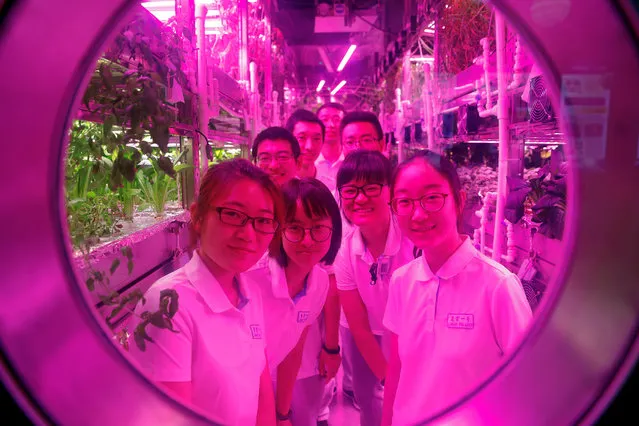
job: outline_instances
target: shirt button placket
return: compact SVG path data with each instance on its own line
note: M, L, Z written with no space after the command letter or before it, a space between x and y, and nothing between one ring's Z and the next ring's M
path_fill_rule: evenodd
M435 321L435 314L437 298L437 294L439 285L439 280L435 277L427 286L426 309L426 330L433 333Z

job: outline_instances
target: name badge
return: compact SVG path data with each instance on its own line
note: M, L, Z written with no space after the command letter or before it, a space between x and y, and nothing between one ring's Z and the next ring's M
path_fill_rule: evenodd
M447 321L447 328L468 329L474 329L474 314L448 314Z
M250 325L250 329L251 333L253 339L262 339L262 329L260 325L258 324L252 324L254 325Z
M297 322L299 323L303 323L307 321L310 315L310 312L308 311L299 311L297 317Z

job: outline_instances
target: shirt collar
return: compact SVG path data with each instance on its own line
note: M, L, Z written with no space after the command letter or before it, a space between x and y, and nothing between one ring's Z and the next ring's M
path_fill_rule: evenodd
M324 154L320 152L320 153L315 163L316 166L320 164L324 163L332 167L337 167L344 161L345 157L343 150L337 160L333 163L329 163L327 159L322 155Z
M304 286L300 292L292 298L290 296L284 268L279 264L275 258L269 257L268 266L271 277L271 282L273 293L276 298L292 300L295 304L303 297L307 295L308 286L308 282L313 279L314 267L307 276L304 282Z
M396 255L399 251L401 247L401 242L402 236L397 221L393 215L390 216L389 227L385 246L383 254L385 256L391 257ZM355 227L355 230L353 234L353 253L360 256L365 256L366 248L362 237L360 227Z
M436 274L433 273L427 263L424 257L422 256L421 262L419 262L420 269L418 273L419 275L418 279L421 281L427 281L436 276L436 277L447 280L452 278L460 273L470 262L477 255L477 251L468 236L463 236L463 242L442 266Z
M237 307L233 306L224 292L219 283L209 270L202 260L197 251L194 251L193 256L184 268L187 277L191 283L196 289L207 305L215 313L221 313L226 311L235 309L240 310L245 307L250 300L250 294L244 280L240 277L236 277L236 282L238 285L238 289L239 302Z

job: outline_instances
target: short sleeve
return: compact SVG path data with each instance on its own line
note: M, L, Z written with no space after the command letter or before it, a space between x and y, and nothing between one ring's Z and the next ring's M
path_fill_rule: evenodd
M532 312L521 284L517 277L513 274L509 274L500 280L500 281L494 289L491 299L491 304L490 308L495 336L497 343L503 352L507 352L511 350L514 344L518 342L522 335L526 330L532 318Z
M386 329L399 336L401 329L401 323L400 312L402 312L401 307L401 296L399 292L401 288L398 284L399 279L395 273L394 273L391 278L389 285L388 301L387 302L383 319L383 324Z
M357 289L357 284L355 280L352 263L349 255L348 244L345 240L344 243L337 256L334 263L334 269L336 280L338 290L348 291Z
M129 349L130 354L137 362L139 368L157 382L188 382L192 380L191 374L192 346L192 322L183 301L186 297L180 297L182 303L172 320L174 331L166 329L161 329L150 324L146 326L147 335L154 341L145 341L145 350L143 351L137 346L133 333L140 320L136 319L132 325ZM145 296L147 300L146 305L138 305L135 311L138 316L145 311L155 309L150 306L158 306L160 297L150 294ZM152 299L156 299L154 305Z

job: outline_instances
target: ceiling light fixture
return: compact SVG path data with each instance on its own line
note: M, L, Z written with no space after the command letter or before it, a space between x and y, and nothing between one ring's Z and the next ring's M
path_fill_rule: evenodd
M344 68L354 52L357 47L356 45L351 45L344 56L342 60L337 68L337 72L341 72Z
M316 89L316 92L320 92L324 86L325 84L325 80L321 80L318 85Z
M332 94L333 96L346 84L346 80L342 80L331 92L331 96Z

